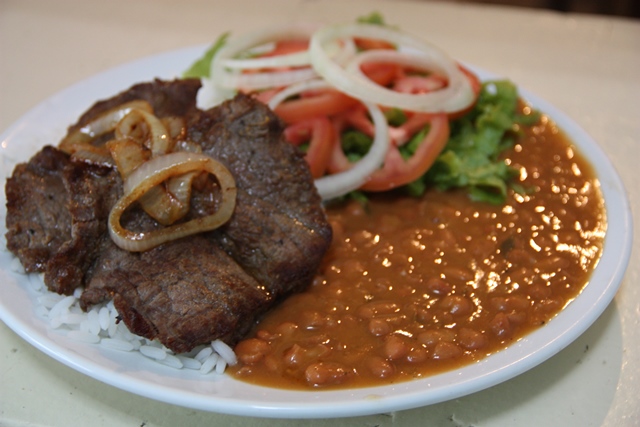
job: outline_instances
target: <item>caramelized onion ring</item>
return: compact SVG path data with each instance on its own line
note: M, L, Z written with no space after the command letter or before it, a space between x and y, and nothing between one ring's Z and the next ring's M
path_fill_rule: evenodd
M189 212L192 183L197 174L195 171L188 173L172 177L167 180L166 186L158 185L152 188L146 193L140 197L138 201L147 214L161 224L166 226L174 223L185 216Z
M88 123L67 135L60 143L58 148L67 154L71 155L78 151L83 150L91 151L95 153L102 153L107 154L106 148L93 146L91 142L98 137L114 130L120 121L133 110L139 110L153 113L153 109L148 102L141 100L135 100L120 105L116 107L106 111Z
M154 115L142 110L134 110L124 116L115 129L115 139L108 142L107 147L116 163L122 177L126 180L131 173L151 158L167 154L175 150L176 142L170 135L182 133L183 120L163 121ZM138 201L147 214L163 225L168 226L188 214L192 180L198 175L194 172L169 178L165 186L159 185L148 190ZM178 147L192 150L191 145L186 142ZM174 126L171 130L167 128L167 124Z
M126 137L132 138L137 140L151 150L152 156L166 154L173 150L173 140L170 136L169 131L163 122L151 112L138 109L134 109L122 117L115 128L115 136L117 140Z
M112 209L110 214L108 223L110 235L115 244L126 251L139 252L147 250L169 241L217 228L227 222L235 210L236 191L235 181L227 168L217 161L208 156L201 154L182 152L177 152L153 158L132 172L124 184L124 193ZM120 222L121 217L127 208L148 191L172 176L185 174L194 171L205 171L215 176L221 188L222 198L219 208L213 214L152 231L134 232L123 228Z

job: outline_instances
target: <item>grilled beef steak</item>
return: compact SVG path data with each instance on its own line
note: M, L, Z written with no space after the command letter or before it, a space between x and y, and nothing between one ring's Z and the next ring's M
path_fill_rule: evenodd
M20 258L27 271L44 271L46 285L55 292L68 294L81 285L85 288L80 301L84 308L112 298L122 319L133 333L160 341L175 352L182 352L219 338L232 345L246 333L257 317L287 295L302 289L310 283L331 241L331 231L304 159L295 148L283 141L281 121L265 106L247 96L240 96L214 109L202 111L195 107L195 97L200 83L194 80L178 80L171 82L157 81L138 85L110 99L97 103L83 115L70 131L82 126L105 110L134 99L150 101L157 116L182 116L187 124L187 139L200 144L204 152L223 163L233 173L238 191L235 211L229 222L217 230L167 243L142 253L127 252L117 247L108 236L106 224L109 211L121 193L122 182L114 169L73 160L55 148L46 147L28 162L17 166L7 184L7 247ZM126 228L159 226L139 208L133 208L121 221ZM211 195L196 192L192 199L192 216L201 215L211 206Z
M319 260L319 254L324 254L331 237L331 231L329 227L306 162L298 150L290 144L282 142L282 124L266 107L247 97L238 97L232 102L224 104L220 107L200 114L188 126L189 138L202 146L205 153L225 164L233 173L238 190L237 207L230 221L219 230L213 233L212 238L256 279L267 286L271 294L278 299L292 288L300 289L310 282L318 266L315 261L306 263L304 259Z
M6 235L8 249L19 258L27 272L44 272L46 286L57 293L70 294L78 287L83 285L85 273L96 258L97 243L106 235L106 220L110 208L117 199L120 182L117 172L85 164L74 164L68 156L55 148L46 146L27 163L18 165L6 183L7 213L6 223L8 231Z

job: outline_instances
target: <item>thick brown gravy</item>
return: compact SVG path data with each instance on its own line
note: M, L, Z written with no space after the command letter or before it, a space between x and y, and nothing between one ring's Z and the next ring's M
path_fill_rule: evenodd
M499 351L550 320L583 289L601 253L606 221L603 202L594 172L554 124L544 118L539 125L527 130L516 146L505 155L508 162L520 171L520 182L531 191L526 194L511 193L505 206L497 206L470 201L464 193L430 191L421 199L386 195L373 198L366 207L355 202L328 210L334 233L334 242L312 286L306 292L290 297L258 323L250 336L235 347L240 363L229 370L238 379L273 387L297 389L355 387L386 384L423 377L469 364Z

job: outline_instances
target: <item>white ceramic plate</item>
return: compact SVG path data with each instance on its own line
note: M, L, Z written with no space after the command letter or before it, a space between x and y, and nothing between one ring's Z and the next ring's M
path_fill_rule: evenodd
M16 261L4 250L0 254L0 318L21 337L48 355L82 373L118 388L153 399L196 409L248 416L294 418L327 418L373 414L419 407L463 396L492 386L527 371L557 353L578 337L597 319L614 297L630 257L632 228L629 204L622 184L615 170L597 144L574 122L554 107L521 89L521 95L535 107L550 115L571 138L585 157L592 163L601 182L607 208L609 224L602 258L584 291L557 316L544 326L508 348L481 361L458 370L419 380L379 387L321 392L288 391L260 387L237 381L227 376L203 376L193 371L177 370L157 364L138 353L126 353L74 341L48 328L47 323L34 315L34 298L26 276L11 272L11 263ZM69 124L97 100L109 97L139 82L177 76L204 52L205 46L200 46L147 58L113 69L77 84L46 100L24 116L0 136L0 169L3 177L9 176L17 162L27 161L43 144L57 144ZM3 236L6 212L3 208L0 220ZM481 78L495 77L476 69ZM3 191L1 205L6 204Z

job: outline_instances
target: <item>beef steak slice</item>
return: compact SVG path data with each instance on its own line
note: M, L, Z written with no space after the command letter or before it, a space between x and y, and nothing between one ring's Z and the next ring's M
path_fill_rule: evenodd
M70 294L85 283L85 273L97 256L97 244L106 232L106 219L111 208L117 199L121 185L117 172L93 165L73 161L65 154L53 147L47 146L26 163L17 166L5 186L7 201L7 248L18 256L27 272L43 272L45 282L50 290L64 294ZM167 81L156 80L152 82L138 84L112 98L97 102L69 128L69 133L86 125L106 111L126 102L138 99L149 101L159 117L189 115L196 110L196 96L201 83L196 79Z
M64 181L64 169L69 163L69 157L52 147L46 146L27 163L17 165L12 174L7 180L5 187L7 210L6 223L7 229L6 237L8 249L18 257L27 272L43 272L47 262L63 243L69 240L71 232L71 215L67 207L68 194Z
M276 299L303 288L309 284L331 242L332 230L327 220L307 165L301 153L293 146L285 142L282 135L283 124L265 105L247 96L238 95L233 101L195 116L188 126L188 137L202 146L205 153L225 164L233 173L238 191L236 209L230 221L224 226L212 233L214 239L241 265L266 286Z
M304 159L282 136L282 124L265 105L242 95L206 112L194 108L198 84L191 81L155 82L137 85L111 99L96 103L68 132L121 103L142 97L162 111L183 114L188 125L187 138L202 146L204 152L226 165L235 178L238 191L235 213L226 225L214 231L170 242L143 253L127 252L117 247L108 236L106 222L109 211L122 191L117 171L70 160L68 156L52 147L46 147L27 163L17 166L12 177L7 182L7 240L9 249L19 256L28 271L44 271L49 288L60 293L70 293L78 286L84 286L81 302L84 308L112 298L121 318L133 333L160 341L175 352L182 352L219 338L232 345L245 334L259 316L288 294L301 290L310 283L331 241L331 230ZM141 210L134 207L123 219L124 227L159 227Z
M81 296L81 301L87 304L107 298L113 298L116 309L131 332L152 339L158 339L167 347L176 352L186 352L198 345L220 339L232 344L242 337L252 325L255 316L271 305L271 298L259 283L249 275L210 239L200 235L187 239L182 239L163 245L142 253L132 253L124 251L112 244L103 252L87 289Z

